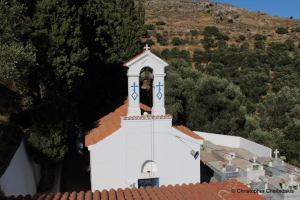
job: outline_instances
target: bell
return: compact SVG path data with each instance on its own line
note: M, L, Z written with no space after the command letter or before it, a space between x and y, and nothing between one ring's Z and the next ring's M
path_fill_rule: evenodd
M143 80L143 85L141 87L142 89L146 89L149 90L150 88L149 81L146 79Z
M140 78L144 80L145 79L149 79L147 80L151 79L155 78L154 77L152 73L146 70L147 71L144 71L140 76L142 77Z

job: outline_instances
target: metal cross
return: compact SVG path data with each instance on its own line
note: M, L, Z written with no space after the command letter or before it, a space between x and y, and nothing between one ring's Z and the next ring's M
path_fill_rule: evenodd
M146 46L144 48L146 51L151 49L150 48L147 43Z
M229 154L227 155L226 153L225 158L227 161L228 159L228 165L232 165L231 161L233 158L231 154Z
M133 87L133 91L135 92L135 88L139 86L134 84L136 83L134 82L133 86L130 87Z
M294 182L294 177L296 176L292 173L293 174L289 175L290 179L290 182Z
M256 161L257 156L255 155L251 158L253 159L253 163L257 162Z
M160 84L162 83L160 81L158 85L156 85L159 89L159 93L161 90L161 88L159 87L164 86Z
M275 158L278 158L278 155L276 155L280 152L276 149L274 152L275 156Z

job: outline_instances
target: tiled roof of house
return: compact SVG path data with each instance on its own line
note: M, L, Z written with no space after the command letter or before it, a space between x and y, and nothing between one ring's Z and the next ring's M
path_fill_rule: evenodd
M199 200L255 200L266 199L258 194L245 192L243 193L236 192L240 190L249 191L250 188L235 179L232 179L228 182L213 182L200 184L200 183L186 185L186 184L181 185L176 184L175 186L163 186L159 187L155 186L153 188L149 187L144 188L140 187L139 189L135 188L131 189L127 188L123 190L121 189L114 190L114 189L100 191L95 191L93 194L91 191L85 192L82 191L78 193L74 192L70 193L67 192L62 194L61 193L53 194L39 194L32 196L28 195L24 197L23 196L13 197L8 197L0 196L0 200L15 200L19 199L30 200L184 200L188 199Z
M112 112L98 120L97 125L97 127L88 132L88 133L85 137L85 146L93 145L102 140L116 131L121 128L121 117L126 116L127 114L128 106L128 102L129 101L125 100L124 104L119 107ZM196 139L200 139L202 140L204 139L186 127L181 125L182 126L173 126L173 127L191 137ZM151 108L141 103L140 104L140 108L145 111L150 113L151 112ZM166 114L165 117L170 117L171 115ZM134 118L139 119L136 117L131 117ZM165 116L161 116L159 117L163 117Z

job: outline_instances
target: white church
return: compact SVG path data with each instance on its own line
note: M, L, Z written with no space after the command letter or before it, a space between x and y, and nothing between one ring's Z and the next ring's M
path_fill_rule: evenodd
M203 143L203 138L198 135L184 126L172 126L172 116L165 113L164 88L165 68L168 64L158 57L149 51L150 47L146 46L144 51L123 65L128 68L128 96L124 104L99 120L97 127L93 129L86 135L85 144L90 152L91 186L92 191L107 189L130 188L144 186L185 184L200 182L200 148ZM140 102L145 92L148 92L152 108Z

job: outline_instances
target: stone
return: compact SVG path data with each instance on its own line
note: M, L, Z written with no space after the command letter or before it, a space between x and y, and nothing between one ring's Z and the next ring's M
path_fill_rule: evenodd
M226 165L226 172L236 172L236 166L234 165Z

